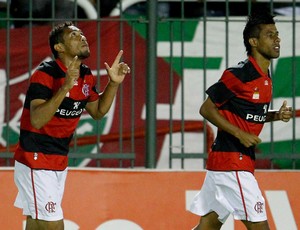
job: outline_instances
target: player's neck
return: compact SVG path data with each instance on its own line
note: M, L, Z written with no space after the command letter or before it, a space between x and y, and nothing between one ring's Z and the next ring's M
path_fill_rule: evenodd
M258 65L262 71L262 72L267 74L268 72L269 67L271 62L270 59L268 59L264 57L261 55L255 55L254 53L253 57L256 61Z
M58 59L68 68L73 60L74 57L64 56L66 55L60 55ZM77 61L82 62L80 60Z

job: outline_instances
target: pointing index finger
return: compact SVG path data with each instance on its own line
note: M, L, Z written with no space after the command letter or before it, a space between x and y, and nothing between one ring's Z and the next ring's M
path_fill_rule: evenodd
M113 65L117 65L120 61L123 53L123 50L120 50L113 63Z
M69 68L75 68L77 66L76 63L78 59L78 58L77 54L73 59L69 66Z

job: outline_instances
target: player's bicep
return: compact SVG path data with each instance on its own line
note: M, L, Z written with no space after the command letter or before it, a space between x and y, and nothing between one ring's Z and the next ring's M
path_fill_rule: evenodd
M33 111L38 107L47 101L43 99L35 99L31 101L30 104L30 110Z
M200 108L200 111L199 111L201 115L205 118L209 117L211 115L209 114L218 113L218 109L214 102L212 101L210 97L208 97L203 103Z
M210 98L217 107L219 107L235 96L234 92L229 88L228 88L226 84L225 84L221 81L219 81L207 89L206 92L208 94Z

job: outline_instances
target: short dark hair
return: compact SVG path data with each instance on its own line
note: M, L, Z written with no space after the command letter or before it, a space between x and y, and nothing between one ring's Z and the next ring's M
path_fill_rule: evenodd
M49 43L50 47L55 59L58 58L58 53L54 48L55 44L62 43L64 42L63 38L64 30L70 26L74 25L73 24L72 22L68 21L57 25L53 28L49 34Z
M248 17L248 19L245 27L243 33L244 44L246 48L246 51L248 56L252 54L251 47L249 40L251 38L259 38L259 36L261 29L261 25L264 24L275 24L274 18L275 16L271 14L269 10L267 9L254 9Z

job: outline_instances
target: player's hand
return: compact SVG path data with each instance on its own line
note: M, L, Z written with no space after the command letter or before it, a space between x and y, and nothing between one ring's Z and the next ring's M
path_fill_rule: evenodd
M124 79L126 74L130 73L130 69L128 65L126 63L122 62L120 62L123 52L124 51L120 50L113 63L111 67L105 62L104 64L106 68L108 74L110 78L111 82L118 84L122 83Z
M280 109L279 110L279 119L285 122L288 122L293 115L292 107L287 106L287 101L285 100L282 105Z
M240 141L240 143L244 145L244 146L248 148L249 147L254 146L260 143L261 143L261 139L257 136L253 134L240 130L237 136L237 137Z
M80 65L81 63L79 59L78 61L78 56L75 56L72 61L68 67L66 74L66 76L65 81L63 87L67 88L69 90L73 88L73 86L78 84L78 82L77 81L80 75Z

